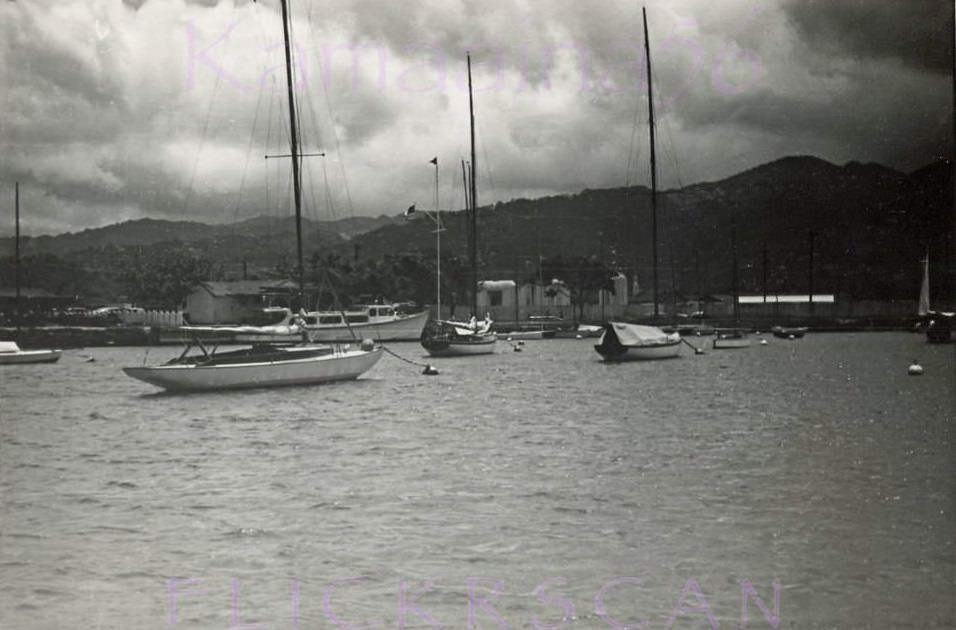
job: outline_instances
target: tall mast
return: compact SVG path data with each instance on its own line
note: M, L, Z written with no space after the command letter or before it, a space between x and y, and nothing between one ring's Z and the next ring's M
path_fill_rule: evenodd
M649 115L650 141L651 189L652 221L652 245L653 267L654 299L654 315L656 319L659 315L658 280L658 259L657 196L656 147L651 66L651 60L646 13L646 8L642 8L645 43Z
M15 321L18 340L19 342L20 322L20 295L21 291L20 284L20 231L19 208L19 187L18 182L15 182L15 310Z
M297 270L300 298L303 299L305 287L301 221L302 217L301 206L301 194L300 161L297 121L293 82L293 75L290 40L290 17L287 5L289 0L281 0L286 68L287 85L290 121L292 172L296 227L297 257Z
M471 220L470 241L471 275L471 298L472 314L476 317L478 316L477 299L477 276L477 214L478 206L476 192L476 159L475 136L475 123L472 84L470 53L467 53L467 60L469 97L470 129L471 150L470 181Z
M442 230L439 200L439 176L438 157L436 156L431 162L435 167L435 212L436 236L436 319L441 320L441 239L440 235Z
M732 270L733 307L734 319L735 329L739 324L739 306L737 257L736 226L735 215L731 220L731 230Z

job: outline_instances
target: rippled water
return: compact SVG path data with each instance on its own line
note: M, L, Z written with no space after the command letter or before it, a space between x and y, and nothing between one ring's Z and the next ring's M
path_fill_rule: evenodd
M216 394L166 395L121 374L119 366L143 363L143 349L117 348L69 351L58 364L0 370L0 628L337 628L511 627L607 628L647 621L650 628L736 628L741 621L742 583L752 583L748 628L771 628L756 599L774 616L774 580L779 582L779 628L952 628L954 624L954 347L927 346L916 334L811 335L800 341L769 340L769 345L647 364L603 365L587 340L531 341L518 354L502 343L499 355L435 361L442 374L426 378L417 368L387 357L360 381L328 386ZM394 351L422 361L418 344L392 344ZM927 369L923 377L907 377L906 366L916 356ZM150 350L149 362L174 355L176 348Z

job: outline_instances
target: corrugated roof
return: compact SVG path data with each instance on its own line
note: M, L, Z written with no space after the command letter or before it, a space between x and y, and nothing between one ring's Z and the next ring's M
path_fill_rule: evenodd
M766 303L810 303L810 298L809 294L767 294L766 299ZM762 294L760 295L741 295L738 299L740 304L745 304L764 303L764 298ZM833 303L835 300L833 294L813 294L813 303Z
M274 280L270 281L262 280L244 280L240 281L204 281L199 283L215 296L259 295L265 292L273 291L277 289L294 289L298 286L295 282L284 280Z

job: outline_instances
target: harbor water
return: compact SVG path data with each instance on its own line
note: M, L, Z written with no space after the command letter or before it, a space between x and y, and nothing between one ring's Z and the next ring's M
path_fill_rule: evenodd
M954 628L956 465L954 461L954 346L928 346L920 335L901 333L832 333L785 341L763 335L747 350L712 351L707 337L689 339L708 351L698 357L686 346L678 360L614 365L601 363L591 340L528 340L519 353L503 340L496 355L426 360L418 343L390 344L393 352L440 368L436 377L389 356L358 381L323 386L170 396L121 374L120 367L170 359L179 348L95 348L66 351L59 364L0 368L0 627L5 629L450 628L837 628ZM906 373L914 358L926 371L917 378Z

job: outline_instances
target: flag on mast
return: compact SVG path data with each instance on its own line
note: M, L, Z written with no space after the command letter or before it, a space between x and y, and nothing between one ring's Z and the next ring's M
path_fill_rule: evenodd
M438 164L438 160L437 156L428 162L430 163L437 166Z

